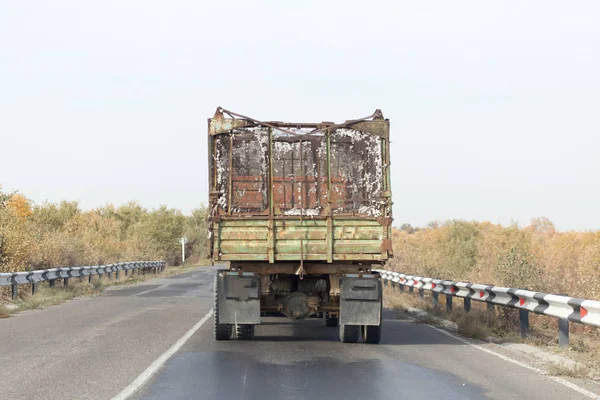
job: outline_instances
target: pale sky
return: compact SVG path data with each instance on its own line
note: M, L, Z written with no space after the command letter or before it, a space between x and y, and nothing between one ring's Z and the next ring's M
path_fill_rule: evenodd
M391 122L393 187L395 226L407 222L420 227L433 220L461 219L526 224L534 217L547 216L560 230L600 230L600 2L596 1L299 1L84 1L78 0L22 1L0 0L0 182L6 190L17 190L36 201L78 200L84 209L134 200L151 209L162 204L188 211L207 201L206 121L218 106L263 120L342 121L369 115L378 107Z

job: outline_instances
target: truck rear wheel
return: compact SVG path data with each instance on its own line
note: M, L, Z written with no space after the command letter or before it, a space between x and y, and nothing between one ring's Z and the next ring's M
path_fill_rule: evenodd
M221 324L219 321L219 284L220 286L219 272L216 273L214 284L214 306L213 310L214 330L214 336L216 340L226 340L230 339L232 331L230 324Z
M356 325L339 325L339 333L340 341L344 343L357 343L359 339L360 333L360 326Z
M376 325L378 326L363 326L362 329L362 333L364 342L370 344L379 344L381 339L381 325Z
M325 319L325 323L326 327L338 327L339 319L338 317L331 317L329 313L324 313Z
M236 325L236 335L238 340L251 340L254 335L254 325L248 324L240 324Z

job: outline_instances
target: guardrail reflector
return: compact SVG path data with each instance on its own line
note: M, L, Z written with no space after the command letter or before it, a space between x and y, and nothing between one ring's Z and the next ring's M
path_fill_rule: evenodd
M524 304L526 303L525 299L521 298L519 298L519 302L520 306L526 305Z
M485 295L486 294L482 291L480 291L480 298L483 298Z
M580 318L583 318L587 316L588 314L588 310L582 307L580 307Z

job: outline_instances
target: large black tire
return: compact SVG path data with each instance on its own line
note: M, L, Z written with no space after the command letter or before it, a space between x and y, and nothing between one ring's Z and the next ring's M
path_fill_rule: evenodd
M381 339L381 325L377 325L379 326L363 326L362 329L362 333L364 342L370 344L379 344Z
M236 325L236 335L238 340L251 340L254 335L254 325L248 324L240 324Z
M325 323L326 327L338 327L339 319L338 317L331 317L330 318L329 313L324 313L325 319Z
M213 310L214 330L214 336L216 340L226 340L230 339L232 331L230 324L221 324L219 321L219 289L220 285L219 274L219 270L215 276L214 285L214 306Z
M357 343L359 339L360 333L360 326L356 325L339 325L339 333L340 341L344 343Z

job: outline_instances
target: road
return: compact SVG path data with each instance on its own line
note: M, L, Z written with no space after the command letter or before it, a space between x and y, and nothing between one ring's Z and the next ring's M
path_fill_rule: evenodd
M385 326L381 345L341 344L337 337L337 329L325 327L321 320L313 319L292 323L284 318L266 318L263 325L257 326L255 340L215 342L212 337L212 319L207 320L132 397L138 399L396 399L400 398L421 399L483 399L576 399L589 398L564 384L510 361L535 364L524 354L511 353L493 344L481 344L475 347L426 325L396 318L395 312L387 311L384 316ZM0 321L0 399L110 399L129 385L187 332L211 311L214 268L200 268L180 275L158 279L113 291L99 297L76 299L61 305L24 313ZM578 385L599 393L593 384L581 381L571 381Z

